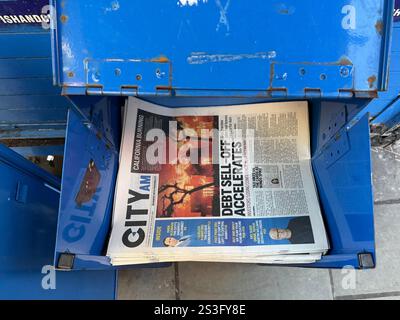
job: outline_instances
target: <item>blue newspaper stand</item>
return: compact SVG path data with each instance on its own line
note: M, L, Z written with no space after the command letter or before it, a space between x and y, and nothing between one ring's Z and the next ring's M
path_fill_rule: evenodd
M32 1L0 1L0 142L9 141L22 142L13 146L12 150L0 144L0 206L1 210L0 231L0 299L114 299L116 294L116 271L78 271L74 273L55 271L53 267L54 252L57 226L61 181L24 158L23 156L64 155L63 145L39 145L35 142L50 139L62 140L65 136L67 113L70 103L60 95L60 89L53 86L50 31L42 28L42 8L49 3L43 0Z
M308 100L310 108L312 146L312 164L331 248L321 261L310 267L338 268L349 265L359 268L375 267L375 252L371 174L369 116L361 113L381 91L386 90L392 21L393 1L314 1L310 0L277 2L256 1L173 1L101 0L75 1L53 1L56 9L56 28L53 35L55 78L74 106L69 115L55 260L56 267L69 270L111 268L109 261L104 255L104 247L107 241L112 205L112 192L118 167L118 146L121 97L134 96L168 107L243 104L271 101ZM93 184L85 206L76 206L76 197L85 181L98 181L96 175L103 177L98 184Z

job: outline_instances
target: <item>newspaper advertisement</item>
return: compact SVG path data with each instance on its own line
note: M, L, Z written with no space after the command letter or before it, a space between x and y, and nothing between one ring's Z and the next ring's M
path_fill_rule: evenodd
M251 258L275 261L283 255L291 255L293 260L315 261L328 249L328 245L311 168L309 123L307 102L281 102L234 106L173 108L162 107L136 98L129 98L126 106L118 176L115 194L112 230L107 253L113 264L143 263L155 261L207 261L216 256L223 261L247 261Z

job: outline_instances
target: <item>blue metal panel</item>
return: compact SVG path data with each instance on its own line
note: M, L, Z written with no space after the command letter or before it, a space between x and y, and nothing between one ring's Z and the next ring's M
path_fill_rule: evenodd
M47 77L45 78L38 78L33 80L29 79L25 79L21 81L21 79L0 79L0 96L15 95L54 95L59 93L59 88L53 87L51 82L52 78Z
M317 185L331 244L330 255L314 266L324 266L326 260L328 267L339 267L344 264L339 260L346 257L342 255L352 255L354 260L345 263L359 267L357 255L361 253L369 253L375 258L373 210L369 129L368 114L359 119L355 119L343 127L322 147L318 148L313 157L313 167ZM314 120L323 122L325 118L323 104L320 113ZM331 256L339 255L333 261Z
M388 91L379 94L379 99L374 100L368 107L363 110L363 113L369 113L371 116L372 130L372 143L375 145L379 145L386 146L390 145L400 138L400 54L400 1L396 0L394 15L393 36L390 61L391 59L388 87Z
M125 100L120 97L107 98L95 96L70 96L69 99L73 110L76 111L85 122L90 123L98 130L101 136L112 145L118 151L121 137L121 107L125 104Z
M73 112L69 112L64 162L59 226L58 227L57 252L69 252L77 254L96 255L101 255L110 226L113 196L113 190L115 183L118 160L118 153L115 148L103 140L96 130L89 125L85 125L81 119ZM80 200L78 195L82 190L82 184L93 184L88 188L93 188L92 193ZM88 171L95 177L88 178Z
M20 147L12 147L11 149L21 155L27 157L34 155L37 156L60 155L63 155L64 151L64 145L56 145L54 146L42 146Z
M48 77L48 75L52 73L51 63L51 59L47 58L22 58L18 59L0 59L0 79L13 78L31 78L31 79Z
M57 29L53 36L56 50L54 54L58 79L66 94L105 94L144 95L148 94L205 95L287 96L295 97L316 96L335 97L357 91L372 95L385 88L388 51L390 40L393 1L375 0L334 1L292 0L283 2L250 1L196 1L197 5L189 5L187 1L92 0L88 1L55 1L57 12Z
M32 126L28 125L16 125L11 125L3 126L4 132L1 128L0 134L0 138L5 139L40 139L59 138L63 138L65 135L65 125L52 125L40 124Z
M67 115L67 110L70 105L66 98L56 95L20 95L12 96L8 95L0 98L0 138L56 138L65 136L66 121Z
M67 100L63 97L59 95L47 95L45 98L46 103L43 103L43 96L35 95L25 96L17 95L15 96L7 95L7 98L0 99L0 109L5 110L9 110L14 108L18 108L21 110L36 110L41 108L46 109L51 109L53 114L58 112L59 113L66 109L70 105ZM38 118L39 116L32 113L32 117ZM45 118L50 115L46 115ZM0 119L4 119L3 117ZM65 117L66 120L66 114Z
M116 277L115 272L83 272L65 273L57 272L55 276L55 290L46 290L42 287L43 273L42 267L52 265L53 259L56 230L60 182L57 178L47 173L12 151L0 145L0 205L2 209L0 232L0 299L113 299L115 295Z
M393 26L391 55L390 58L390 67L388 87L386 92L379 93L379 99L375 99L363 112L365 113L369 112L372 118L374 124L385 124L393 119L398 114L400 114L400 109L398 106L397 102L400 92L400 22L395 22ZM400 10L400 3L396 9Z
M0 44L1 42L0 58L24 58L31 57L44 58L48 58L51 54L51 49L49 32L42 31L38 31L23 33L17 33L17 29L13 32L5 33L0 33Z
M33 125L39 123L44 126L47 125L56 125L65 126L66 117L67 111L68 106L64 99L60 105L52 108L48 108L47 106L39 106L35 108L28 108L20 107L15 105L11 107L5 108L0 107L0 125L5 124L3 125L9 124L13 125L18 123L27 125L29 124ZM33 97L31 96L25 98L28 99ZM43 99L43 96L39 98Z
M67 109L70 105L66 98L60 97L61 89L53 86L53 76L51 62L51 50L50 33L48 29L44 29L41 22L43 7L49 4L47 0L35 0L31 1L21 0L13 0L11 1L0 1L0 131L0 138L16 139L31 138L56 138L65 136ZM28 149L17 149L24 153ZM30 22L25 18L37 20ZM39 149L30 149L34 151Z
M82 110L75 107L69 113L65 149L63 173L56 248L55 253L55 263L57 267L62 253L74 254L73 270L96 270L115 269L111 264L109 258L104 255L111 226L112 209L119 154L119 142L121 134L120 119L122 101L118 98L74 97L74 103L80 102ZM171 264L162 264L130 267L163 267ZM130 266L118 268L124 269Z

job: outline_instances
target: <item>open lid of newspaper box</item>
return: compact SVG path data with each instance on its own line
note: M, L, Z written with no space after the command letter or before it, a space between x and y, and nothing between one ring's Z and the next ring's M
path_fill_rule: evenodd
M261 0L249 1L211 0L155 0L151 1L119 0L53 1L56 8L56 28L53 33L54 64L57 82L63 87L65 94L130 95L164 94L169 95L216 95L228 96L237 95L252 96L305 97L311 96L328 97L351 96L355 93L367 96L376 96L376 92L385 89L392 19L393 1L344 1L298 1L272 2Z

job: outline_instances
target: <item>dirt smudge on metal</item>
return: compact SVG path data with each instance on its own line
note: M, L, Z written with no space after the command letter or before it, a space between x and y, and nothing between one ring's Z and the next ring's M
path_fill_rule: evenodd
M256 59L267 60L274 59L277 55L275 51L268 52L264 52L251 54L218 54L196 53L192 53L187 59L188 64L202 64L211 63L226 62L230 62L248 59Z
M377 79L375 75L373 75L369 77L368 80L367 79L370 88L373 88Z

